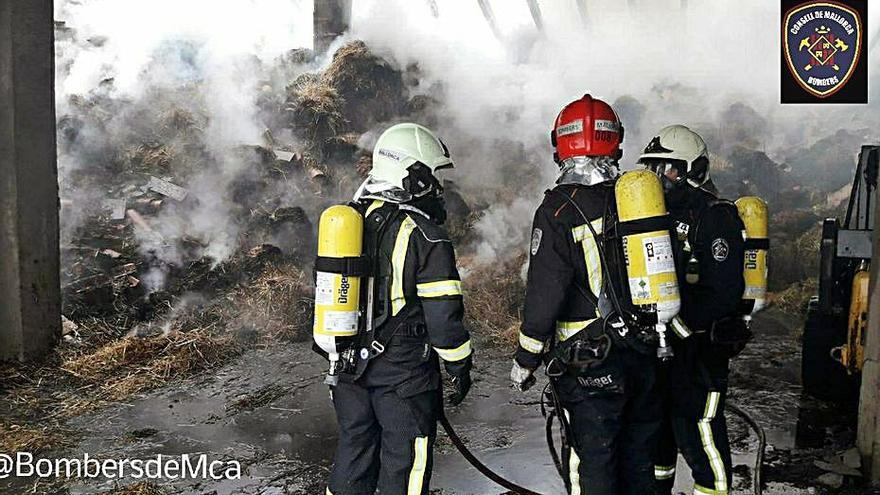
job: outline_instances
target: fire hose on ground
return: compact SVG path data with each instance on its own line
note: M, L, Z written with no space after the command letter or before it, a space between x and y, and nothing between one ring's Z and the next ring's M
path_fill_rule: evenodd
M747 413L735 404L729 402L725 405L727 409L745 421L749 427L753 429L758 438L758 449L754 466L753 481L753 491L754 495L762 495L762 469L763 461L766 445L766 436L762 427Z
M544 495L516 484L493 471L476 457L467 447L456 432L446 417L444 412L438 420L456 448L468 462L484 476L500 486L518 495ZM726 408L737 416L744 420L755 433L758 439L758 447L753 474L753 495L762 495L762 467L766 444L766 437L763 428L747 413L734 403L727 403ZM553 461L558 473L564 480L568 479L566 469L554 445L552 428L554 419L559 419L562 424L563 436L565 440L565 417L555 410L547 414L546 435L548 447ZM564 439L564 448L567 443Z
M762 427L747 413L734 403L727 402L726 408L745 422L755 433L758 439L758 448L753 469L753 495L762 495L763 486L762 469L766 445L766 436ZM553 408L546 416L546 440L551 457L558 473L564 480L568 479L567 466L562 462L560 453L556 450L553 438L553 423L557 418L560 423L560 431L563 441L563 450L568 447L566 418Z
M443 427L453 444L466 460L483 475L495 483L512 492L519 495L544 495L520 486L504 478L493 471L479 460L465 445L453 428L444 414L438 420Z

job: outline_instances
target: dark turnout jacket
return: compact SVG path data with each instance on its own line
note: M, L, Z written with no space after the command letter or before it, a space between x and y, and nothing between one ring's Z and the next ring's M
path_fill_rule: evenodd
M461 285L453 247L446 231L424 212L414 207L378 201L359 205L365 216L365 249L375 254L375 298L373 306L373 330L360 344L367 348L373 341L381 343L385 350L373 359L361 359L355 373L340 378L367 386L387 386L404 387L416 393L439 387L437 355L446 363L447 368L464 365L472 353L470 337L462 322L463 310Z
M722 200L704 190L697 190L691 194L687 206L670 210L674 225L676 262L682 303L678 318L673 322L673 331L680 337L687 337L690 333L708 331L714 322L727 317L737 316L745 284L743 275L744 255L744 225L733 203Z
M614 196L613 182L590 186L567 184L558 186L546 194L534 217L530 248L530 255L523 318L516 358L519 365L529 369L538 368L552 338L560 343L574 337L580 332L603 324L598 302L605 280L597 240L578 211L561 194L566 195L576 203L590 222L602 241L610 203Z

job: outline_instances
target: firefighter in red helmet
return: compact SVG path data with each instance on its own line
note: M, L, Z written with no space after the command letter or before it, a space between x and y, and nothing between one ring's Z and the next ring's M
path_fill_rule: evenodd
M614 185L619 174L618 163L624 131L616 112L605 102L587 95L567 105L558 115L551 136L560 173L555 187L547 192L534 217L523 320L511 376L514 387L524 390L534 384L533 372L544 362L551 381L552 400L563 421L569 448L563 451L561 466L570 494L654 494L652 452L661 417L655 387L656 334L627 316L616 294L622 294L625 264L612 235L616 219Z

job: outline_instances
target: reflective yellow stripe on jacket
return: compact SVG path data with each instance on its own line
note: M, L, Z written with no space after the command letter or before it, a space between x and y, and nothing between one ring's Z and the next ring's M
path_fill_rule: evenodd
M728 490L718 490L707 488L695 483L693 491L694 495L728 495Z
M588 226L585 224L572 229L574 241L582 243L589 284L591 290L594 295L600 294L603 281L601 259L598 248L597 242ZM603 219L599 218L590 222L597 234L601 234L603 227Z
M368 217L372 212L381 207L384 205L384 201L378 200L374 200L368 207L364 215L364 217Z
M535 354L542 354L544 349L544 343L536 339L530 337L526 335L520 331L518 340L521 347L530 353Z
M556 336L558 341L562 342L570 338L578 333L589 325L598 320L598 318L588 320L569 322L557 321L556 326Z
M462 295L462 291L461 282L458 280L443 280L439 281L417 284L417 295L421 298L428 298L450 296Z
M472 351L471 341L469 340L460 346L454 349L445 349L434 347L434 349L444 361L453 362L462 360L471 355Z
M692 335L691 331L683 321L680 316L675 316L670 324L674 332L678 337L683 339L688 337Z
M675 476L676 468L675 466L665 466L655 465L654 470L654 475L656 480L666 480L671 479Z
M391 295L392 315L397 315L406 304L404 289L404 271L406 256L412 232L416 227L416 223L407 215L402 222L397 234L392 254L392 276Z

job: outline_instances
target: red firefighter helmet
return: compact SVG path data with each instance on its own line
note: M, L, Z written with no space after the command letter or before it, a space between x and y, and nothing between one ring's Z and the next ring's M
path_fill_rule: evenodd
M565 106L556 118L554 128L551 132L551 141L556 150L554 154L555 161L561 164L564 160L574 157L608 157L618 160L622 155L621 145L624 134L624 129L616 113L609 104L586 94L580 99L574 101Z

